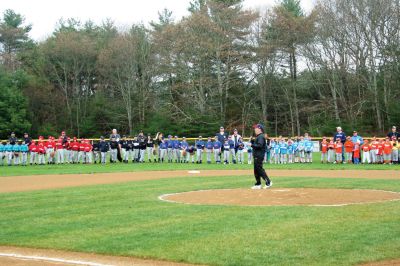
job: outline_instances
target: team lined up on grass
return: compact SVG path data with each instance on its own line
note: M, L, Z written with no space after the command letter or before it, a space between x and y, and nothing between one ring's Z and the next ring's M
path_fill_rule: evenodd
M57 139L51 136L46 139L40 136L37 141L33 141L26 132L19 141L13 132L7 143L0 143L0 165L56 164L71 163L100 163L105 164L109 154L110 164L119 161L126 163L131 162L138 163L149 162L202 163L204 153L207 164L212 162L228 164L245 163L244 153L248 154L246 163L251 164L253 160L251 142L245 142L235 129L231 135L225 132L224 128L220 126L220 130L214 138L209 137L204 139L200 136L193 144L189 143L184 136L181 140L176 136L169 135L165 138L163 133L158 133L154 138L149 135L145 136L142 131L132 139L119 135L115 128L107 141L103 136L98 143L85 139L69 138L64 131ZM365 140L354 131L352 137L346 136L339 126L333 138L324 137L321 143L321 163L398 163L399 154L398 145L399 134L394 126L385 140L374 137L371 141ZM270 139L265 133L267 146L264 163L282 164L301 163L311 163L314 145L309 136L306 132L304 136L286 139L282 137Z

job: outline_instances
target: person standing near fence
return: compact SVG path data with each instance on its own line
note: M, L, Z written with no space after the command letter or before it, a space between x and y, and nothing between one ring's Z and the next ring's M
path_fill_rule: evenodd
M251 141L251 145L253 149L254 163L254 174L256 182L252 189L262 189L261 178L265 181L265 188L270 188L272 185L272 183L265 171L263 167L263 163L266 147L266 141L264 137L264 127L260 124L256 124L254 128L255 137L252 137Z
M343 162L345 161L345 157L344 153L345 149L344 148L344 144L346 140L346 134L345 134L340 126L339 125L336 129L337 131L334 136L334 142L337 143L337 139L341 139L340 140L342 144L342 157L341 162ZM336 152L338 151L336 148Z
M102 165L106 164L106 159L107 153L109 149L109 144L106 142L105 141L103 136L100 137L100 141L98 145L98 147L101 155L101 159L100 161Z
M325 136L324 138L323 136L323 139L320 145L321 149L321 163L327 163L328 161L328 143Z
M220 164L221 162L221 151L222 143L219 141L218 136L215 136L215 138L213 144L214 159L217 164Z
M154 161L155 163L156 161L154 154L154 141L151 136L150 133L147 137L146 142L146 150L149 163L150 162Z
M224 127L222 126L221 125L220 130L216 135L218 139L218 140L221 144L221 149L219 161L222 161L223 157L224 147L224 143L227 138L228 138L228 134L224 131Z
M200 164L202 163L202 160L203 150L205 146L205 144L203 140L202 141L202 136L199 136L199 137L195 144L196 148L196 155L197 163Z

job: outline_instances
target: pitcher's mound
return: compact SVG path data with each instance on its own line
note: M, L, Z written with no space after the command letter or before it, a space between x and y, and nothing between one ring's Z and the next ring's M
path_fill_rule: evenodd
M170 202L204 205L225 205L248 206L292 206L296 205L319 206L342 206L351 204L372 203L387 201L400 200L400 193L377 190L345 189L326 189L304 188L274 188L263 190L239 189L221 189L211 190L193 191L173 194L163 195L159 197L162 200Z

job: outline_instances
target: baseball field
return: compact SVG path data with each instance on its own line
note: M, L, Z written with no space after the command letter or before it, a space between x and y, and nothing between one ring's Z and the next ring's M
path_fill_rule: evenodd
M254 183L251 165L143 164L84 165L0 167L0 265L259 265L393 265L400 263L400 166L383 166L325 165L315 162L313 164L291 165L265 165L273 181L273 188L264 190L249 190Z

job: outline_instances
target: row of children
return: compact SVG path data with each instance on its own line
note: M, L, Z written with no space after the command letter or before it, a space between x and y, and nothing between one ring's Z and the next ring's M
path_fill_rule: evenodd
M289 138L286 142L285 138L280 137L277 139L271 139L267 148L267 153L265 157L265 162L268 162L276 164L308 163L312 163L313 143L309 137L306 135L293 139Z
M338 138L335 143L331 137L328 141L326 137L324 137L321 143L321 163L338 163L371 164L395 164L399 163L399 157L398 142L395 136L391 138L387 137L384 139L378 139L374 136L370 141L366 140L358 140L354 142L349 135L346 139L345 143L342 143ZM343 162L343 151L345 156Z

